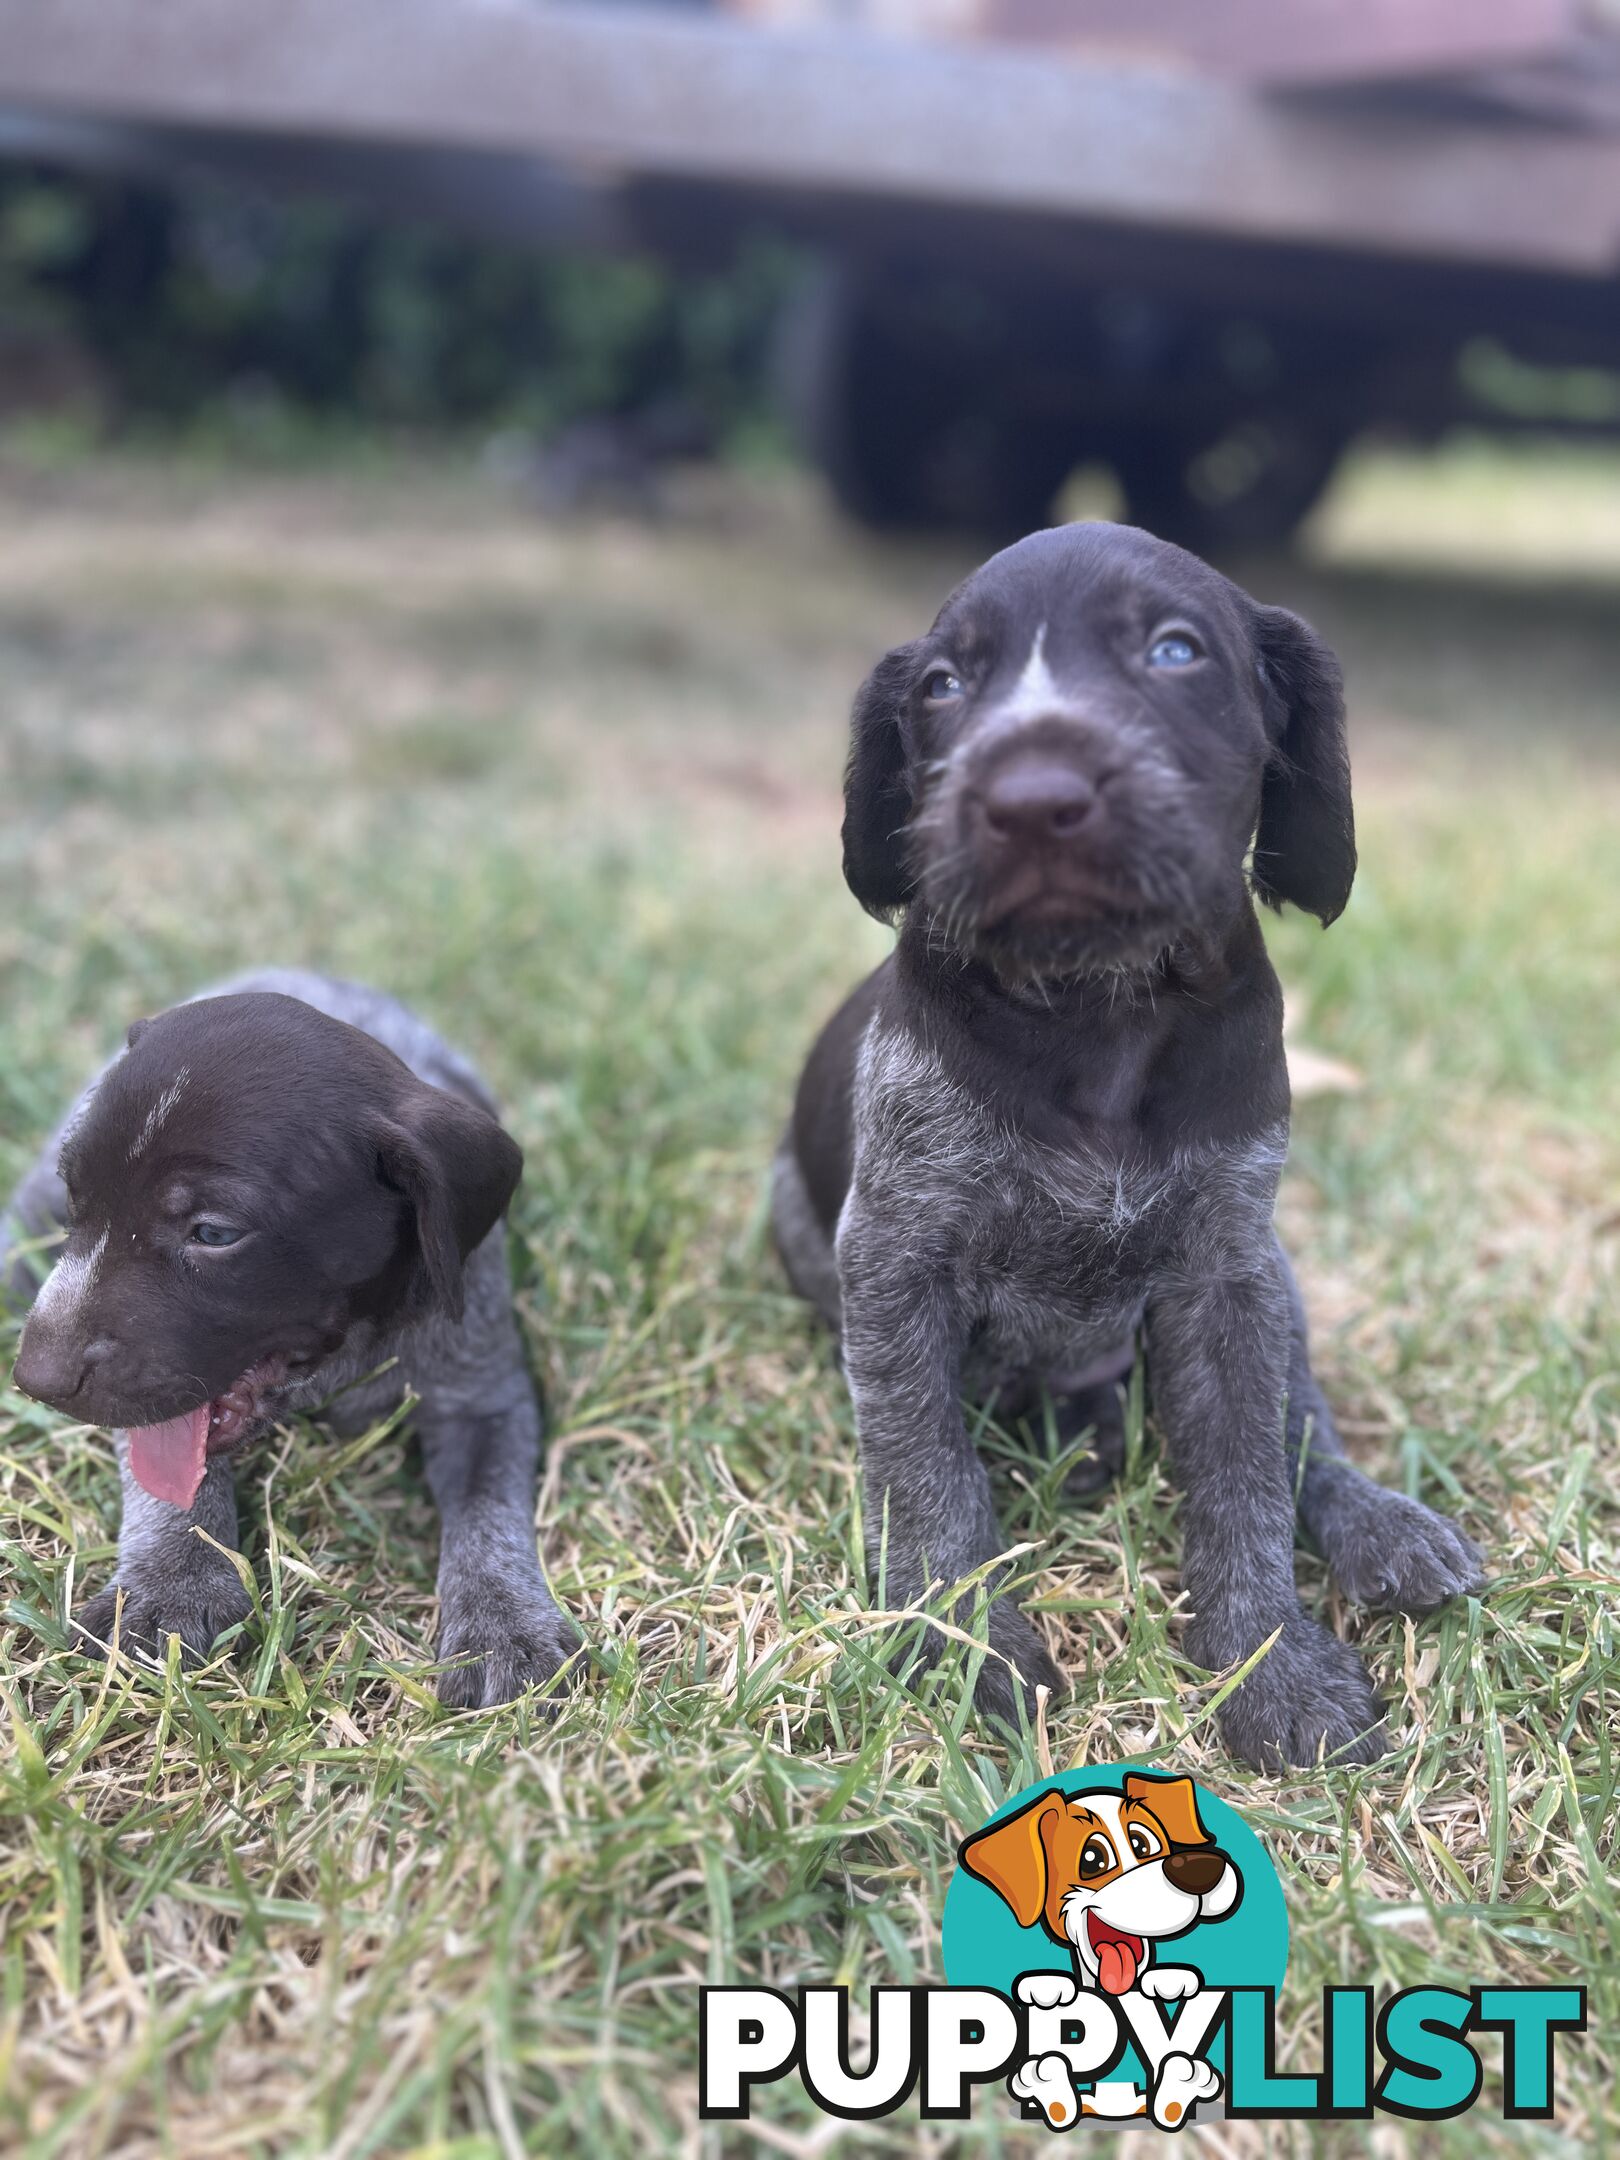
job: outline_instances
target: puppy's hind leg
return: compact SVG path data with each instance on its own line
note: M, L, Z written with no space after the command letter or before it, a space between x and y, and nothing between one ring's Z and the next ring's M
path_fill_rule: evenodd
M1122 1371L1102 1379L1091 1373L1035 1371L994 1379L975 1374L967 1392L1009 1430L1020 1426L1041 1450L1059 1456L1084 1443L1063 1479L1062 1496L1073 1501L1089 1500L1118 1480L1124 1467L1126 1435L1124 1390L1130 1378L1130 1352L1127 1348Z
M8 1309L20 1314L27 1312L52 1264L51 1244L66 1225L67 1194L56 1168L55 1144L46 1150L25 1175L0 1217L0 1316Z
M31 1306L43 1280L55 1263L58 1235L66 1231L69 1199L57 1167L66 1138L79 1122L108 1068L104 1066L82 1091L41 1150L0 1215L0 1318L8 1309L25 1313Z
M792 1288L819 1312L836 1336L841 1327L841 1305L837 1259L834 1245L817 1215L790 1139L784 1139L772 1166L771 1215L775 1243Z
M1089 1436L1089 1450L1075 1461L1064 1480L1064 1496L1073 1500L1090 1499L1117 1481L1123 1473L1126 1450L1126 1396L1135 1359L1135 1341L1129 1338L1107 1355L1078 1372L1048 1373L1044 1385L1052 1401L1051 1430L1059 1448L1065 1448Z
M1367 1608L1414 1613L1427 1611L1479 1586L1483 1570L1478 1550L1456 1525L1416 1500L1374 1482L1347 1459L1329 1407L1311 1371L1306 1318L1294 1274L1278 1247L1291 1305L1287 1408L1287 1443L1299 1519L1346 1597Z

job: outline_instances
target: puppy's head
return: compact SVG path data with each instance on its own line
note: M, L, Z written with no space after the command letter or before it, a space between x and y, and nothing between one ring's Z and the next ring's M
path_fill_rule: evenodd
M156 1496L189 1506L210 1453L231 1449L295 1396L301 1400L362 1321L379 1330L434 1310L461 1317L463 1261L502 1215L521 1174L521 1153L491 1115L422 1081L373 1038L290 997L254 992L188 1003L131 1029L128 1050L108 1069L64 1143L60 1167L69 1198L69 1238L25 1325L14 1374L23 1391L85 1422L129 1430L132 1471Z
M1332 653L1298 617L1257 603L1194 556L1134 529L1097 522L1039 532L992 558L951 596L927 635L886 655L857 697L846 782L845 873L868 911L891 918L916 904L927 910L935 937L988 960L1009 982L1144 969L1177 943L1218 938L1250 882L1264 900L1297 904L1329 923L1346 904L1356 863L1340 672Z
M1195 1790L1190 1780L1129 1773L1120 1791L1102 1790L1071 1795L1056 1787L1038 1794L1022 1809L965 1842L959 1855L964 1866L998 1893L1024 1928L1039 1923L1050 1937L1072 1951L1091 1983L1112 1994L1125 1993L1152 1956L1152 1943L1184 1933L1201 1920L1221 1919L1236 1908L1242 1882L1232 1861L1215 1846L1198 1813Z

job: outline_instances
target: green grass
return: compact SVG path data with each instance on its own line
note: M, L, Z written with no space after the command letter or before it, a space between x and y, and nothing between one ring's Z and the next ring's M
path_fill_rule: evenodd
M1564 2048L1561 2123L1505 2126L1482 2110L1410 2150L1599 2152L1617 2137L1620 1917L1615 1880L1616 1594L1620 804L1620 517L1601 523L1584 476L1466 460L1436 481L1393 465L1354 475L1306 566L1255 566L1256 587L1312 611L1350 664L1365 869L1349 914L1329 936L1291 920L1274 933L1300 1040L1360 1069L1363 1089L1303 1101L1283 1213L1314 1311L1323 1377L1367 1466L1461 1515L1491 1559L1486 1595L1419 1624L1347 1613L1303 1557L1304 1593L1360 1642L1393 1700L1393 1754L1371 1771L1261 1779L1234 1766L1211 1730L1207 1679L1178 1656L1176 1504L1150 1433L1121 1490L1088 1512L1063 1507L1051 1466L994 1439L1005 1517L1073 1691L1022 1751L975 1726L959 1668L925 1704L884 1677L864 1596L851 1417L827 1348L786 1295L763 1236L762 1171L813 1026L884 944L838 880L836 781L849 691L877 650L918 626L963 564L943 551L883 552L834 529L792 492L716 487L669 531L535 528L441 472L240 482L136 467L4 474L0 601L0 1177L14 1176L86 1069L132 1018L251 958L307 961L388 984L475 1052L496 1080L530 1165L512 1225L521 1307L550 1401L543 1541L554 1584L591 1643L589 1682L552 1726L526 1707L451 1717L431 1700L433 1523L405 1431L342 1446L302 1427L261 1446L241 1482L261 1607L244 1644L199 1676L99 1666L64 1654L62 1617L110 1565L117 1489L108 1443L1 1392L0 2145L44 2156L1037 2151L988 2092L970 2130L909 2120L836 2133L786 2084L763 2094L758 2138L696 2125L695 1988L704 1980L899 1982L938 1975L938 1917L957 1837L1051 1762L1142 1756L1191 1771L1248 1811L1284 1868L1295 1941L1283 2019L1310 2062L1323 1983L1583 1979L1593 2029ZM1389 2124L1324 2133L1336 2150L1407 2150ZM1250 2129L1220 2133L1222 2152L1308 2144Z

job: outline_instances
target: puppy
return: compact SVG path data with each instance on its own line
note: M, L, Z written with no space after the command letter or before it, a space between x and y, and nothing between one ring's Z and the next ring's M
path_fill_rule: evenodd
M1103 1789L1071 1795L1056 1787L1035 1796L1023 1809L968 1839L959 1852L962 1865L999 1894L1024 1929L1037 1925L1070 1955L1080 1984L1116 1996L1139 1986L1147 1992L1173 1995L1184 1990L1185 1969L1162 1966L1149 1978L1159 1942L1184 1935L1199 1922L1224 1918L1237 1908L1243 1890L1239 1871L1202 1825L1191 1780L1130 1773L1119 1792Z
M1070 1795L1058 1786L1037 1794L1022 1810L968 1839L960 1849L961 1865L1001 1896L1022 1928L1039 1926L1071 1959L1072 1973L1026 1972L1015 1983L1019 1998L1048 2010L1066 2008L1082 1988L1118 1997L1134 1989L1161 2002L1182 2002L1205 1984L1198 1968L1157 1962L1157 1945L1234 1913L1243 1896L1241 1874L1203 1826L1191 1780L1130 1773L1119 1791L1101 1789ZM1172 2047L1150 2075L1146 2092L1123 2080L1101 2082L1079 2101L1062 2056L1040 2058L1021 2067L1008 2083L1013 2097L1038 2107L1051 2127L1065 2127L1082 2115L1125 2119L1146 2116L1162 2129L1178 2129L1191 2119L1199 2101L1215 2098L1222 2082L1209 2064Z
M1008 1414L1048 1397L1118 1438L1117 1383L1143 1340L1153 1406L1182 1486L1189 1653L1218 1669L1266 1652L1221 1713L1233 1751L1260 1766L1373 1758L1382 1708L1354 1652L1302 1611L1294 1587L1295 1510L1352 1600L1422 1612L1476 1583L1479 1557L1463 1534L1422 1505L1372 1484L1348 1463L1309 1365L1303 1309L1271 1223L1290 1119L1280 994L1252 902L1294 903L1330 924L1347 902L1356 861L1340 672L1331 652L1302 620L1256 602L1196 558L1128 527L1082 524L1036 534L991 559L952 595L929 632L882 659L857 698L845 788L844 875L865 908L901 925L897 949L834 1016L809 1057L774 1177L774 1231L791 1279L840 1334L862 1449L869 1558L887 1603L908 1604L993 1562L1005 1547L962 1409L964 1391ZM1011 1716L1015 1681L1058 1687L1057 1667L1006 1596L991 1603L980 1705Z
M246 978L131 1027L127 1048L95 1079L13 1199L13 1229L38 1238L65 1226L66 1240L24 1326L13 1377L23 1391L75 1420L115 1431L124 1508L115 1578L77 1617L81 1634L98 1642L119 1641L156 1652L171 1633L196 1657L251 1609L229 1555L237 1537L233 1461L274 1420L317 1410L339 1434L359 1433L412 1392L427 1478L441 1514L439 1696L456 1707L496 1704L555 1677L579 1640L552 1598L536 1554L533 1517L541 1419L511 1306L502 1221L523 1165L476 1073L420 1020L378 992L309 975L276 972ZM0 1225L0 1280L28 1289L15 1235Z

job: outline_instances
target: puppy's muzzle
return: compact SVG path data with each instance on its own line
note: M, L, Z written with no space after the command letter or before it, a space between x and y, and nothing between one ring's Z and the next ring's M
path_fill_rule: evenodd
M971 798L989 845L1034 848L1062 848L1081 831L1096 807L1098 788L1076 763L1039 748L1023 748L1001 758Z
M1106 744L1076 722L1051 720L1024 724L1005 732L993 728L967 764L962 793L962 840L977 870L986 927L1015 918L1033 922L1089 919L1127 901L1121 876L1111 862L1111 816L1103 794L1116 769Z
M117 1346L104 1338L86 1342L69 1334L52 1335L43 1325L26 1326L14 1366L13 1379L20 1392L56 1410L68 1412L85 1389L93 1374L111 1358Z

